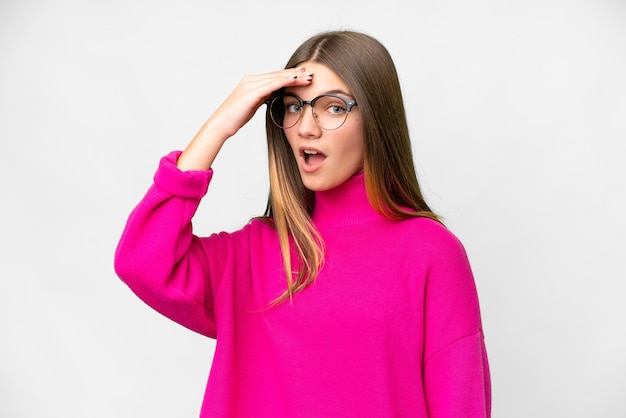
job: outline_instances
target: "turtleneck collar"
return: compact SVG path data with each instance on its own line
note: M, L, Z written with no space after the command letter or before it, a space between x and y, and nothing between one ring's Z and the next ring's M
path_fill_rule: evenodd
M315 200L312 219L314 224L319 226L323 225L334 226L344 226L368 222L382 217L376 212L371 205L367 197L365 185L364 174L361 172L356 174L337 187L327 191L315 192Z

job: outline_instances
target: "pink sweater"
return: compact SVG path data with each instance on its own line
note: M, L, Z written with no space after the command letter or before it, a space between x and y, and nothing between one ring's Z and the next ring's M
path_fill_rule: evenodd
M490 416L490 381L476 289L467 256L460 242L443 226L424 217L396 222L376 214L366 198L363 176L358 174L336 189L316 194L313 220L327 245L326 262L316 282L289 301L272 309L261 309L286 289L277 235L266 223L255 219L235 233L221 233L202 238L192 235L191 219L208 187L213 171L180 172L175 165L178 151L163 157L150 190L131 214L115 254L116 273L147 304L183 326L218 340L200 417L440 417L469 418Z

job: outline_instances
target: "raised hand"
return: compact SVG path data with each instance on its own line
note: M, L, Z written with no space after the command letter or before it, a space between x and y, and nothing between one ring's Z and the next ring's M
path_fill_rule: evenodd
M178 159L178 168L182 170L205 170L211 167L214 160L225 141L232 136L252 118L258 109L271 94L271 93L284 87L295 86L306 86L312 81L312 74L303 67L298 68L281 70L265 74L245 76L233 91L203 125Z

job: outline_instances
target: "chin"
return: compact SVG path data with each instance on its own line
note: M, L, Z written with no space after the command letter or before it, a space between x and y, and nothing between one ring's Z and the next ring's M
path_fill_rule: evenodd
M342 173L338 173L334 176L328 177L319 172L313 174L300 171L301 179L306 189L315 192L321 192L331 190L340 186L356 175L363 172L363 167L359 167L353 171L355 172L350 171Z
M305 188L311 191L315 192L328 190L334 188L335 186L326 182L315 179L307 178L303 175L302 180Z
M337 181L337 180L312 179L303 177L302 179L304 186L309 190L315 192L321 192L331 190L339 186L344 183L347 179Z

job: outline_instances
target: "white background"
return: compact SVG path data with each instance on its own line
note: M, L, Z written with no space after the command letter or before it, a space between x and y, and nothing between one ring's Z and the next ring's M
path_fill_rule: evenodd
M2 215L0 219L0 417L194 417L198 414L215 343L181 327L150 310L117 279L112 268L113 252L127 215L148 187L160 155L182 148L243 75L281 69L294 49L310 35L325 29L360 29L378 38L388 47L398 67L405 97L417 166L426 197L466 245L476 275L492 372L494 417L625 417L626 367L626 236L626 4L623 0L439 1L227 1L0 1L0 178ZM197 234L236 229L264 209L267 187L263 118L261 112L227 144L215 165L214 185L194 221Z

